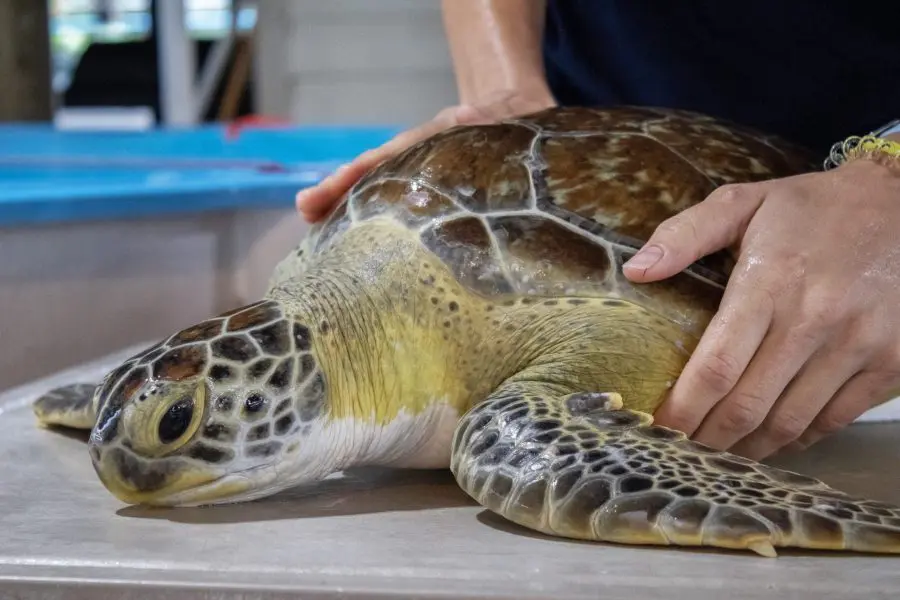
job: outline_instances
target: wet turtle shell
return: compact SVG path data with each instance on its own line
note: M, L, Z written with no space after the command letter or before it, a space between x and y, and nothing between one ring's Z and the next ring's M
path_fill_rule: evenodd
M708 116L686 111L631 107L596 108L570 107L552 109L492 125L460 126L427 139L379 166L357 183L321 227L311 233L301 253L318 254L347 228L377 217L391 218L419 231L421 243L442 259L463 285L482 295L596 296L625 298L657 310L691 329L703 326L702 317L715 308L734 262L726 250L704 258L677 276L661 283L634 285L623 277L621 267L664 220L703 200L720 185L784 177L816 168L810 153L776 137Z

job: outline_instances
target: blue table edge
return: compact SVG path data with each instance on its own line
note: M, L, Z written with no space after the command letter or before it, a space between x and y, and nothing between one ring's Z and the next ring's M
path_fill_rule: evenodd
M340 165L397 134L401 127L341 127L315 126L249 130L232 139L222 124L175 130L157 129L141 132L74 132L54 130L51 124L0 124L0 228L16 228L35 225L174 216L232 210L293 209L296 192L315 184ZM72 165L62 164L70 156Z

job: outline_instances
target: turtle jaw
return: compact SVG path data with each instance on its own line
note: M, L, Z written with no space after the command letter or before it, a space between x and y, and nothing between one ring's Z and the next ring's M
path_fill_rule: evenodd
M119 499L126 503L151 507L182 508L239 503L249 501L270 495L274 492L265 484L275 481L275 471L270 467L260 467L245 473L225 475L202 483L198 483L192 487L165 489L149 494L144 493L130 496L119 496Z
M270 496L282 489L276 482L277 476L276 470L271 466L260 466L241 473L226 475L201 485L155 498L151 505L165 507L183 507L183 508L241 503Z
M153 507L189 507L240 503L267 497L299 484L315 482L342 468L342 464L332 456L322 461L320 453L314 453L320 460L312 460L295 451L266 462L214 467L201 465L178 456L150 459L138 456L121 444L110 448L91 447L90 452L94 469L103 486L115 497L125 504Z
M121 472L119 461L107 460L94 466L101 482L112 495L125 504L155 507L186 507L241 502L273 494L272 485L276 478L276 471L272 465L259 466L237 473L226 473L193 467L180 473L174 474L157 487L141 486L137 477Z
M147 462L139 459L130 452L120 447L115 447L103 450L93 447L91 451L94 469L101 482L108 491L119 500L127 504L159 505L169 497L186 493L194 489L203 489L224 476L219 469L210 469L166 459Z
M173 503L170 499L187 494L194 490L206 490L222 479L220 478L205 478L201 475L180 479L178 483L189 482L181 485L177 485L174 489L166 488L150 491L136 489L119 480L106 477L100 475L101 481L110 493L125 504L151 506L178 506L177 501Z

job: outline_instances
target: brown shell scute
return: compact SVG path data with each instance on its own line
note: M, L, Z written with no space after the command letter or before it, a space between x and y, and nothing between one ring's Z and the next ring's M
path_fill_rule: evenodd
M684 159L664 145L646 136L598 133L590 136L571 138L549 138L542 144L542 155L546 165L544 173L549 198L553 204L608 227L619 234L642 240L647 239L658 225L673 214L694 204L698 198L707 196L715 187L705 173L685 163Z
M491 226L502 252L509 276L517 288L527 290L533 293L564 293L575 281L590 282L596 285L602 284L610 272L611 261L606 249L589 238L579 236L562 225L536 214L524 214L491 218Z
M551 109L539 112L517 120L516 122L532 126L547 134L563 134L567 135L613 131L625 133L641 133L647 122L665 118L674 111L659 110L648 107L625 106L599 110L586 107L567 107L563 109Z
M414 226L423 225L431 219L456 213L459 208L450 197L416 181L407 179L387 179L376 181L358 191L350 199L351 209L356 218L361 220L382 215L393 215L403 220L407 225Z
M446 263L460 282L469 288L485 295L508 294L514 290L505 276L500 258L495 251L491 237L480 218L472 216L434 223L424 231L421 238L425 246Z
M648 123L645 130L648 135L671 150L678 153L704 173L716 186L731 183L780 177L811 166L804 158L793 152L786 152L776 147L777 141L770 142L765 136L757 135L742 127L718 122L708 118L672 118L661 121Z
M535 137L534 131L522 126L509 124L500 124L468 128L455 128L430 138L378 167L355 186L354 195L371 183L386 178L422 181L454 198L465 208L477 212L520 208L522 200L530 195L529 173L524 163Z
M417 233L423 245L439 258L463 285L478 294L617 296L655 307L672 318L689 324L716 304L733 260L722 251L688 268L687 273L658 284L635 286L621 275L621 262L637 249L663 221L706 198L721 183L750 182L788 176L818 168L807 153L779 139L704 115L654 108L624 107L616 108L554 108L499 124L457 127L427 139L379 165L354 186L347 199L318 230L311 246L318 253L349 227L380 217Z

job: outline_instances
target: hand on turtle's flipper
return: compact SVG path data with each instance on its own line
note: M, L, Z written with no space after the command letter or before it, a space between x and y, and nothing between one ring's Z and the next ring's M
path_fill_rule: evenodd
M698 546L751 550L763 556L775 556L775 547L786 547L900 554L900 508L848 496L815 479L769 467L689 441L683 433L654 425L651 415L623 409L619 394L584 393L561 397L524 393L520 390L499 392L463 416L453 439L451 468L461 488L481 504L509 520L542 533L576 539L647 545Z
M59 426L90 431L96 420L92 399L97 386L92 384L77 383L52 389L36 399L32 405L33 411L41 424L49 426Z
M625 267L625 276L636 282L656 281L676 274L695 260L728 246L736 251L737 260L718 310L664 404L654 414L658 423L687 433L696 441L760 461L784 448L804 448L847 425L876 404L890 399L900 383L900 249L895 236L900 227L900 161L892 167L873 160L856 159L832 170L755 183L723 186L697 205L660 224L644 248Z

